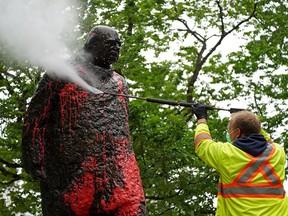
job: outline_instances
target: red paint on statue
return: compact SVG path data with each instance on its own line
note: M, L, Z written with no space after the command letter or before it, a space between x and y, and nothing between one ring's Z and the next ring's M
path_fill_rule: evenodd
M61 119L62 131L64 131L65 124L66 125L68 125L70 131L73 124L75 124L77 117L77 112L79 108L83 107L88 98L89 93L87 92L81 91L76 89L76 84L69 83L64 86L64 87L59 94L60 98L60 109Z
M123 84L118 74L114 72L113 74L113 78L116 80L119 90L118 94L123 94ZM125 114L127 118L128 114L126 103L126 98L123 96L118 96L118 98L122 103L125 110Z
M44 144L45 132L45 128L38 128L39 121L40 120L36 119L32 134L32 146L39 149L38 160L42 166L44 163L44 157L45 151ZM37 147L35 144L35 140L37 140Z
M126 98L123 96L118 96L118 98L121 102L122 103L125 114L126 120L126 129L129 134L128 114L128 111ZM120 78L120 76L116 73L114 72L113 74L113 78L116 80L118 87L119 90L118 91L119 94L123 94L123 83Z
M112 145L117 145L117 149L119 150L114 162L120 168L114 171L120 171L124 174L122 180L124 184L120 186L116 183L116 188L110 191L108 200L101 199L99 213L105 212L108 214L117 211L117 215L133 215L140 212L139 205L144 199L142 184L139 174L139 168L138 168L134 153L127 154L127 149L125 147L130 143L129 139L122 139L113 143L112 136L107 137L101 134L96 134L95 138L102 143L106 142L108 138L112 143ZM105 189L109 180L106 172L108 160L106 153L105 145L104 144L102 153L103 167L98 167L96 159L93 157L87 157L86 162L82 163L81 169L83 173L78 179L73 182L73 186L69 188L69 192L64 195L64 202L75 212L76 216L89 216L89 210L93 202L95 194L100 194L107 193ZM104 174L98 177L94 175L100 171Z
M101 204L103 208L107 213L114 210L118 208L119 209L118 214L119 215L133 215L138 212L139 212L139 204L144 200L144 196L140 196L144 193L143 192L141 185L141 181L135 173L137 173L138 167L136 167L135 163L134 154L132 154L127 162L123 168L125 178L123 179L124 181L125 187L123 188L117 188L113 190L113 196L108 200L110 201L101 200Z
M73 181L73 186L69 189L69 193L64 194L64 201L69 205L71 209L75 212L76 216L90 216L89 211L94 198L95 190L94 183L95 185L94 174L96 168L97 170L97 166L95 158L89 157L87 157L87 161L82 164L82 168L84 172L83 176L75 181L74 183Z
M101 205L104 211L108 213L114 211L118 209L117 215L133 215L138 212L138 214L140 210L139 205L144 199L142 184L142 182L139 176L139 168L138 168L134 153L128 154L120 151L118 157L119 161L114 161L120 166L123 173L124 178L122 179L124 182L124 187L119 187L113 190L112 197L107 201L101 199ZM128 139L117 140L118 148L120 150L130 142Z
M81 173L68 189L64 195L64 200L67 206L74 212L76 216L89 216L91 209L97 208L100 215L104 212L108 214L125 215L140 215L140 205L144 198L144 194L137 164L134 153L130 153L130 141L128 136L128 138L115 141L114 136L108 132L109 125L107 125L107 134L95 134L95 140L97 144L101 145L101 149L99 161L93 156L88 156L85 160L80 169ZM70 132L72 126L76 121L81 112L80 108L82 108L88 99L88 93L77 90L75 84L66 84L60 93L60 108L62 131L67 124ZM128 122L128 114L126 98L120 95L118 99L121 103L121 109L124 111L126 118L125 122L129 133ZM114 73L113 78L117 83L118 89L118 93L123 94L123 84L118 74ZM110 147L105 146L109 141L115 150L111 151ZM103 200L97 202L97 207L92 205L97 200L96 197ZM115 184L113 187L110 180ZM97 165L99 162L99 168Z
M28 124L24 125L25 129L25 131L27 134L30 129L30 123L26 123Z
M33 119L33 124L34 126L32 132L32 140L31 140L33 149L34 148L36 148L36 152L38 153L37 157L38 163L39 163L41 167L41 171L44 177L44 168L45 150L45 146L44 144L46 127L45 122L49 117L49 113L51 108L51 102L49 97L43 109L43 113L37 119ZM50 84L51 84L51 82L47 88L48 91ZM28 129L29 128L25 129L28 130ZM43 125L44 123L44 127Z
M53 90L53 82L51 80L47 86L47 90L50 90L51 93Z

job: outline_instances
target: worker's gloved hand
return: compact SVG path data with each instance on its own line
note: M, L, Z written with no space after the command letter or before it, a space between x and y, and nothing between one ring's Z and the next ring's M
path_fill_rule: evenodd
M206 119L208 118L207 109L206 105L204 103L200 102L197 103L193 105L192 106L192 110L195 115L196 115L197 119L205 118Z

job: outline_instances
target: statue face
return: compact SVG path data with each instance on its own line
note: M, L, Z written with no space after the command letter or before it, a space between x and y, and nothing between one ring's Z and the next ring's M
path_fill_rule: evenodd
M90 53L92 56L92 60L93 64L106 68L110 68L113 63L117 62L117 61L119 57L119 53L121 44L118 33L112 28L108 27L100 26L99 27L95 27L91 32L87 41L92 47Z

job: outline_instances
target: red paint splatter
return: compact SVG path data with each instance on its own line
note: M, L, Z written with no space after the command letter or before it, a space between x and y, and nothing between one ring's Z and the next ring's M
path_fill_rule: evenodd
M117 83L119 89L118 94L123 94L123 84L122 80L121 80L119 75L115 72L113 72L113 77L114 79ZM126 98L123 96L118 96L119 100L122 102L126 117L128 116L127 105Z
M64 194L64 202L71 206L70 207L75 213L78 216L89 216L89 211L94 198L95 191L94 180L94 173L97 166L95 158L91 157L87 157L87 161L82 164L82 168L84 172L83 176L73 183L71 188L69 188L69 193Z
M112 196L109 200L105 201L106 200L101 200L101 205L103 209L106 213L113 212L117 209L117 215L140 215L140 208L139 210L140 203L144 201L144 192L142 186L142 182L139 174L139 170L134 153L128 154L125 151L125 147L130 143L129 139L122 139L117 141L118 147L121 150L117 158L118 160L114 162L119 165L123 173L124 178L122 179L124 183L124 187L119 187L113 190Z
M117 155L114 162L120 168L113 171L121 171L123 174L123 179L124 185L119 185L115 182L116 188L109 192L109 197L108 200L102 198L100 203L99 213L105 213L109 214L113 212L117 215L140 215L141 213L140 205L145 199L141 181L137 164L134 153L129 154L126 147L131 144L130 143L129 139L121 139L116 142L111 144L118 146L116 148L120 150ZM89 210L93 208L94 195L100 193L100 194L108 192L105 188L109 180L106 175L106 166L105 164L108 159L104 147L102 158L104 165L101 169L103 172L103 176L98 176L100 171L97 165L97 162L95 158L90 156L86 158L86 162L82 163L81 169L84 173L79 178L72 183L72 187L68 189L68 193L64 194L64 202L75 212L76 216L89 216ZM96 134L96 139L104 143L107 141L107 136L100 134Z
M50 112L51 108L51 104L50 97L52 93L52 91L50 91L50 95L49 95L45 105L44 106L42 116L41 114L38 118L31 120L33 121L32 140L31 140L33 149L36 149L37 154L37 159L41 167L41 171L44 176L44 167L45 151L45 147L44 143L45 137L46 125L43 125L46 119L50 118L49 117ZM52 82L51 82L46 86L46 90L51 90L52 88ZM27 132L30 127L30 124L29 127L25 129Z
M60 143L60 151L64 150L63 149L63 145L64 144Z
M108 133L102 134L95 134L95 140L99 145L102 144L101 149L101 167L98 167L96 159L92 156L88 156L85 160L80 169L82 173L72 184L64 195L64 201L74 212L76 216L88 216L90 210L94 210L98 209L99 214L104 212L108 214L115 213L115 215L141 215L141 211L140 206L145 200L139 169L133 151L131 154L128 121L128 115L126 98L120 95L118 98L122 105L126 118L125 120L128 134L127 138L115 141L115 137ZM72 84L67 84L61 91L60 95L61 123L63 131L64 125L69 124L69 130L71 130L71 125L75 122L77 118L76 114L81 112L77 109L81 108L88 99L88 95L76 90L76 85ZM117 82L118 88L118 93L123 94L123 83L120 76L114 72L113 79ZM95 201L94 198L98 194L103 197L100 203L95 203L96 206L92 206ZM110 155L111 149L106 148L106 142L110 142L113 147L114 156ZM110 180L114 181L115 188L108 188ZM116 173L111 176L111 171ZM112 162L114 165L110 167ZM105 196L100 194L106 194ZM108 168L110 172L108 173Z
M32 147L34 148L38 148L38 160L40 163L42 167L44 163L45 146L44 148L45 129L45 128L38 127L39 121L39 119L36 119L34 123L35 123L32 134ZM37 144L36 142L37 140Z
M61 121L62 131L64 131L64 126L68 124L69 130L70 132L71 130L72 124L75 124L77 117L77 110L82 107L83 107L88 98L89 93L84 91L80 91L76 90L76 84L68 83L63 88L59 94L60 98L60 107Z
M138 168L134 153L129 155L127 162L122 160L119 164L122 169L124 177L123 182L124 180L124 188L117 188L113 190L113 196L107 201L101 199L101 204L103 208L107 213L115 211L117 208L117 215L139 215L140 211L139 207L141 202L144 201L144 194L142 186L142 182L139 176L139 168Z
M122 103L125 114L126 119L125 123L126 121L126 130L128 133L130 138L128 119L128 110L126 98L123 96L118 96L118 98L121 102ZM118 94L123 94L123 83L121 79L120 75L115 72L113 72L113 77L116 82L117 82L118 87L119 91L118 89Z
M30 123L27 123L23 126L25 127L25 131L27 134L30 130Z

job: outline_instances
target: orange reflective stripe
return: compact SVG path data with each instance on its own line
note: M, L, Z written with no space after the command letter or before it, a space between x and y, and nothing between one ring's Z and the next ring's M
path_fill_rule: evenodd
M283 188L283 185L281 184L277 184L261 183L238 183L224 184L219 182L218 185L220 187L226 188L238 186L242 186L245 187L243 186L254 187L268 187L266 186L277 188Z
M285 191L282 184L275 184L277 185L269 184L247 184L242 183L238 184L230 184L222 185L224 184L219 184L218 191L218 195L222 196L226 198L241 197L252 198L265 198L269 197L274 198L281 198L285 197Z
M264 166L266 166L266 165L271 158L274 152L275 152L275 148L272 147L272 145L268 145L267 147L261 155L256 158L257 159L252 161L254 162L247 168L246 169L244 173L241 173L241 176L237 180L238 183L245 182L251 182L255 177L258 173L262 171ZM272 174L271 172L270 174ZM275 183L277 183L276 181Z
M202 132L200 133L196 136L194 140L195 146L196 147L202 140L211 139L212 139L211 135L210 134L205 132Z
M218 191L218 195L229 198L234 197L259 197L257 198L270 197L283 198L285 194L285 191L281 183L281 179L276 173L273 167L269 162L271 158L275 151L275 147L269 144L262 154L256 157L251 157L251 161L242 169L231 184L219 184ZM252 180L260 173L262 174L267 183L252 183Z
M266 180L268 183L272 183L277 184L281 183L281 179L280 178L276 173L274 169L270 164L266 164L262 169L261 172L263 176Z
M221 196L225 198L278 198L282 199L286 196L285 193L283 195L267 194L230 194L224 195L218 192L218 196Z

